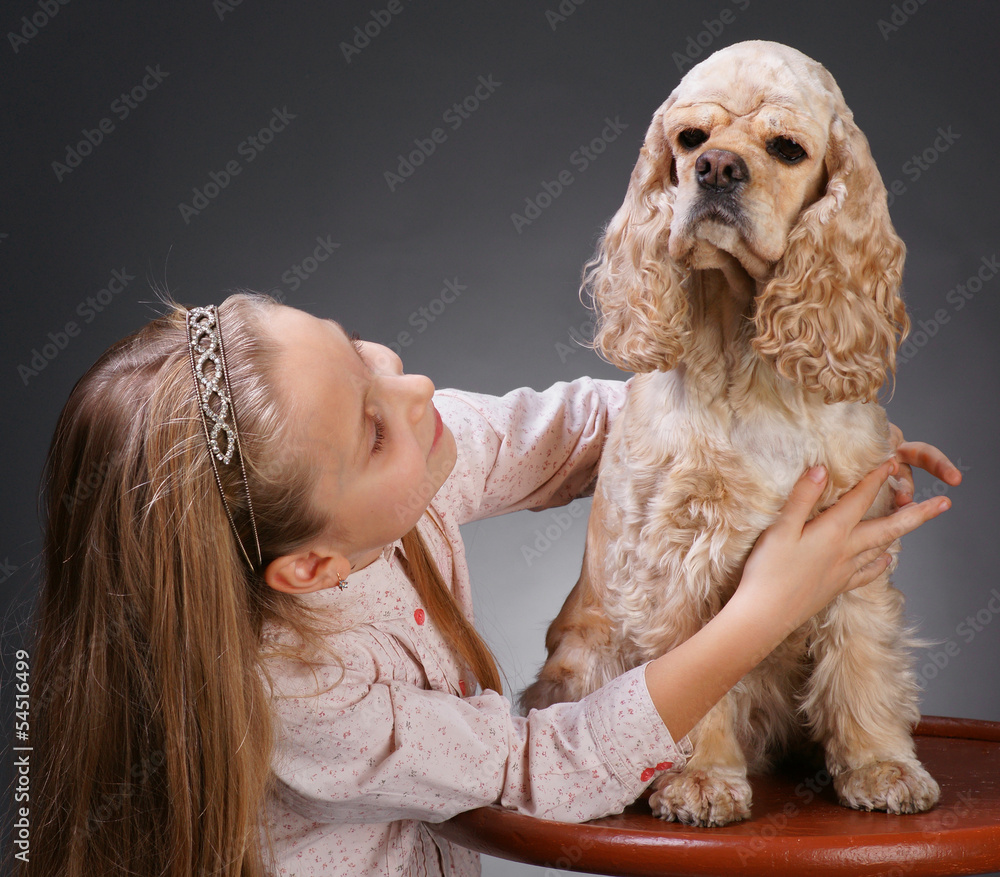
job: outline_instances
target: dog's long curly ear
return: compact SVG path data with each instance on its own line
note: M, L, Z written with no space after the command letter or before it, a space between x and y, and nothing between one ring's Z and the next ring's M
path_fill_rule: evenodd
M594 257L585 267L581 295L588 290L599 313L594 346L606 360L626 371L646 372L671 369L683 352L687 333L687 299L681 287L682 276L669 257L668 242L676 188L673 165L673 154L664 132L663 116L673 101L672 95L655 113L630 181L624 202L607 226Z
M867 140L858 128L837 87L829 77L836 104L826 155L827 184L825 194L803 212L789 235L788 245L773 277L757 301L755 347L760 355L772 361L780 374L822 394L825 401L874 401L887 376L895 374L896 349L910 327L900 292L905 247L893 229L888 212L886 191L872 158Z

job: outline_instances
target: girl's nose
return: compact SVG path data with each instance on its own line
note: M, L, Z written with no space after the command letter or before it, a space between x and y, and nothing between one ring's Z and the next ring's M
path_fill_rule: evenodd
M410 422L416 424L425 416L427 408L435 389L433 382L426 376L415 374L403 374L394 376L387 381L391 384L395 395L403 407Z
M386 348L385 349L389 362L389 366L388 371L393 374L398 375L403 375L403 366L400 356L390 349Z

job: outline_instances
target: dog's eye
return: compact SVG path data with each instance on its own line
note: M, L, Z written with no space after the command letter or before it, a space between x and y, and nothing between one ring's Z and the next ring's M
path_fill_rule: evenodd
M795 163L806 157L806 152L799 144L792 140L782 137L776 137L767 143L767 150L771 154L790 164Z
M686 149L693 149L705 142L708 138L708 134L704 131L700 129L693 128L682 130L678 136L679 143Z

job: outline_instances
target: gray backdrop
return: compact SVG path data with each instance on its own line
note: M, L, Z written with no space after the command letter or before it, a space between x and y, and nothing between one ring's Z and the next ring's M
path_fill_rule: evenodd
M0 550L3 609L3 788L13 764L12 673L36 587L35 559L40 547L36 500L41 465L56 417L73 383L106 346L156 313L152 284L168 286L182 301L207 304L237 286L276 291L291 305L337 319L366 338L398 345L408 371L428 373L437 384L493 393L583 376L619 375L576 341L587 334L588 314L576 298L580 272L603 224L619 206L649 118L693 61L733 42L756 37L789 43L825 64L837 78L893 194L892 216L909 249L904 287L915 330L887 410L908 437L936 442L964 469L951 512L905 540L897 582L907 595L908 614L937 645L919 653L925 712L1000 720L1000 587L995 523L998 284L997 160L998 3L974 0L791 4L761 0L613 3L596 0L472 4L371 0L331 3L200 0L155 4L9 0L1 15L4 118L0 238L4 338L0 384L5 415ZM481 628L496 651L512 691L531 678L543 654L543 631L577 576L585 530L586 502L567 512L520 513L466 528ZM486 859L486 874L529 874L543 871ZM917 487L926 496L944 488L924 476Z

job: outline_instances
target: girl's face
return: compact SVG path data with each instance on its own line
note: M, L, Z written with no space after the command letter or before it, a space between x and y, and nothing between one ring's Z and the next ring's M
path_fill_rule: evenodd
M400 357L382 345L351 340L337 322L320 319L290 307L279 306L269 323L283 352L278 384L298 425L300 443L316 467L317 479L312 500L331 523L336 547L357 569L372 561L383 547L401 537L415 525L453 468L456 458L456 441L431 402L434 385L426 376L403 374Z

